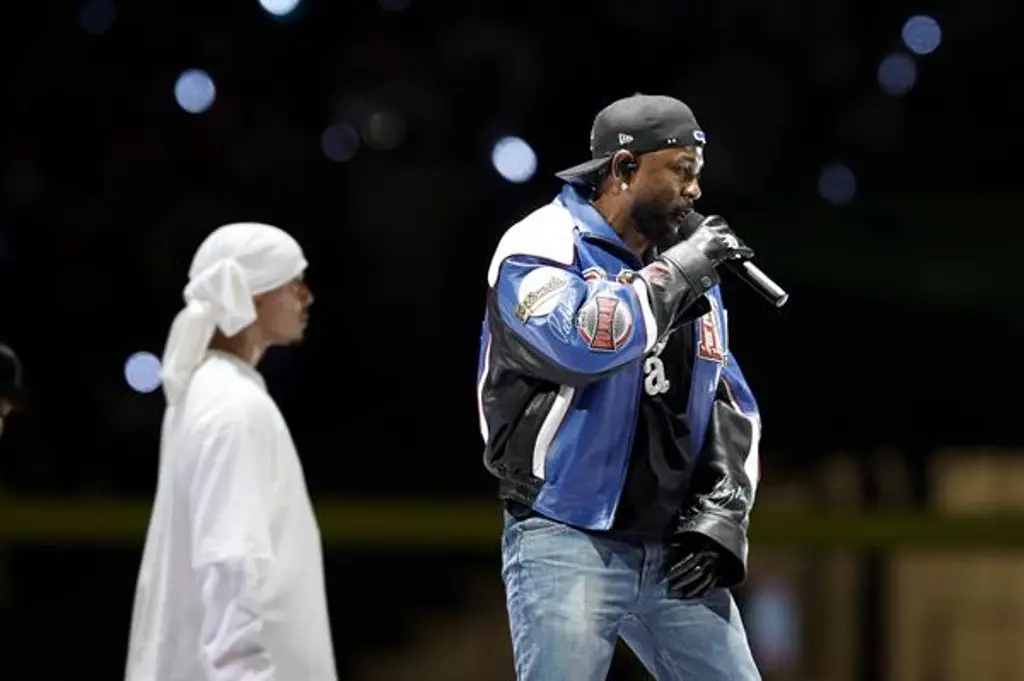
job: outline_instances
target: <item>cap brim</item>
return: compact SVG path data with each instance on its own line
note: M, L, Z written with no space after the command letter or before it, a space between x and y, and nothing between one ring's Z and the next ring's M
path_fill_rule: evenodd
M610 163L610 157L603 157L601 158L593 159L561 171L555 174L555 176L567 182L591 184L595 177L601 171Z

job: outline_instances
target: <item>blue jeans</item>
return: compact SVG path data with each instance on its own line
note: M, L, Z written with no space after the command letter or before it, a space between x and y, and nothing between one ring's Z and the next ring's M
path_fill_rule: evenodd
M736 604L727 589L715 589L702 599L686 601L667 596L664 546L658 542L622 541L593 535L536 515L518 520L506 513L502 545L503 570L517 681L603 681L608 674L617 638L621 636L657 681L758 681L760 676L753 659Z

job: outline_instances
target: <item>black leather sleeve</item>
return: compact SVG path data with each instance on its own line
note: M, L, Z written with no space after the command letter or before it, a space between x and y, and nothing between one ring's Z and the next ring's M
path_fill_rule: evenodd
M647 285L652 311L661 337L682 324L697 318L709 311L710 307L704 295L721 281L711 261L695 248L684 242L665 250L656 260L645 267L638 273Z
M713 406L705 444L695 467L688 499L682 510L680 521L680 534L695 533L708 538L724 550L720 586L731 587L741 584L746 579L748 548L747 532L753 500L754 488L745 468L746 461L756 443L753 424L733 405L723 383Z

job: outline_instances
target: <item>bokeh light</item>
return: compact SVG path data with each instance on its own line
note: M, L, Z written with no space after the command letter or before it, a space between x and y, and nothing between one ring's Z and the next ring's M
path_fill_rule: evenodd
M208 73L200 69L188 69L179 76L176 82L174 92L176 101L181 108L187 112L196 114L204 112L210 108L216 99L216 86Z
M919 15L909 18L905 23L901 32L902 39L908 50L913 53L919 55L931 54L940 46L942 39L942 31L940 25L934 18L923 15Z
M826 201L836 205L850 203L856 194L856 178L851 169L842 163L832 163L823 168L819 177L818 186L819 195Z
M402 144L406 135L407 125L403 117L394 110L386 108L374 112L368 116L363 127L362 137L368 146L376 149L385 150L395 149Z
M756 652L762 671L783 671L800 657L801 625L798 599L789 586L779 580L769 580L751 585L744 609L744 614L751 644Z
M493 166L501 176L509 182L522 183L532 178L536 171L537 165L537 156L529 144L519 137L509 136L498 140L493 148L491 158Z
M274 16L279 17L283 17L293 12L300 3L300 0L259 0L259 4L265 11Z
M132 389L140 393L150 393L156 390L161 384L160 372L161 368L160 360L152 353L144 351L138 351L129 356L124 365L124 372L125 380Z
M357 152L360 144L360 139L358 133L349 123L339 122L328 127L321 135L321 148L324 154L328 159L338 162L346 162L351 160Z
M878 81L881 88L888 95L897 96L905 94L913 88L917 79L917 68L916 63L910 55L900 52L887 55L878 66Z

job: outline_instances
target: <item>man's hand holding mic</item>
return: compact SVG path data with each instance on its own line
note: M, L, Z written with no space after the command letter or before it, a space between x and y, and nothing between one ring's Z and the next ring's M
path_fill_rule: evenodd
M755 253L739 239L722 217L715 215L706 217L695 211L687 215L679 229L669 234L662 244L658 244L662 257L671 260L676 249L683 251L692 248L703 254L715 268L723 264L731 271L776 307L780 307L788 301L788 294L751 262Z
M693 211L685 218L681 227L669 234L658 244L659 254L655 261L643 268L638 274L646 283L659 337L683 323L695 319L709 311L710 305L703 295L720 283L718 267L723 264L778 308L788 300L788 294L751 263L754 253L732 230L723 218L716 216L705 217Z
M754 256L754 251L741 241L724 219L716 215L706 217L691 211L684 220L683 226L675 234L676 246L684 244L699 251L716 266L727 261L751 260Z
M725 221L717 217L699 220L695 225L688 215L687 222L680 230L671 232L659 245L659 256L639 272L639 276L646 282L659 336L684 323L706 313L710 305L703 296L721 281L716 267L725 262L740 261L753 257L753 251L738 238Z

